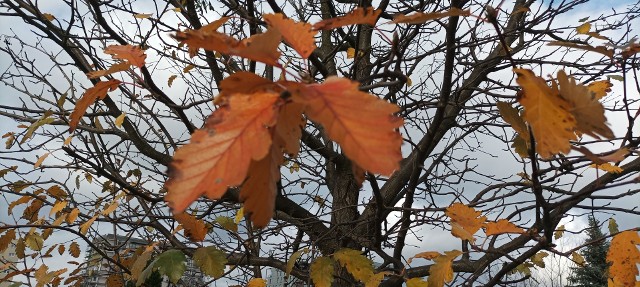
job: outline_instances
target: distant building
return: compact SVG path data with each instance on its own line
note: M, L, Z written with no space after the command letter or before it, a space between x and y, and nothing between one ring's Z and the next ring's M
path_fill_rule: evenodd
M0 279L2 279L10 273L16 270L15 264L20 261L16 254L16 240L13 240L9 245L4 251L0 253ZM0 287L9 287L16 282L10 280L2 281L0 283Z
M293 276L289 276L286 279L286 273L279 269L275 268L270 268L269 273L266 280L267 282L266 286L269 287L307 287L312 286L306 284L301 280Z
M116 273L114 266L93 249L89 248L86 253L85 260L86 267L83 276L84 277L81 287L105 287L107 279L110 275ZM118 235L115 236L111 234L96 239L93 243L108 256L112 257L116 254L115 249L117 248L120 252L127 249L133 251L139 247L147 245L147 241L137 238L130 238ZM179 287L186 286L192 287L203 286L205 281L205 276L193 262L189 257L186 263L187 269L177 285L170 285ZM169 282L165 279L160 286L164 287L169 286Z

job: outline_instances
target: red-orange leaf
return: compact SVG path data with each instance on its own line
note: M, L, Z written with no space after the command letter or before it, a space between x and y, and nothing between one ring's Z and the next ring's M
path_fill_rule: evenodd
M184 235L192 241L196 242L200 242L204 240L207 233L207 229L205 223L201 220L198 219L194 216L190 214L184 213L179 214L175 214L174 217L182 226L184 231Z
M637 264L640 264L640 250L635 246L640 244L640 237L637 231L625 231L618 234L613 237L607 256L607 261L611 263L608 274L609 274L609 286L621 287L624 286L637 286L636 277L639 274Z
M248 173L248 177L242 186L240 192L240 200L244 201L244 212L250 214L250 218L254 225L259 228L265 227L273 216L275 204L275 200L277 193L277 182L280 178L280 166L283 160L282 153L273 146L268 155L260 160L251 162Z
M73 111L70 116L70 130L73 131L77 126L81 118L84 114L89 106L94 103L96 99L104 99L109 91L114 91L121 82L112 78L111 80L98 82L94 87L87 89L81 99L77 102L75 107Z
M141 67L145 65L146 54L140 48L136 46L128 45L112 45L107 47L103 52L107 54L111 54L113 58L127 61L133 65L139 67Z
M303 59L307 59L316 48L314 36L317 33L312 28L310 24L302 22L294 22L296 21L284 17L284 15L278 13L276 14L267 14L263 15L264 19L270 27L274 27L279 30L286 43L292 46Z
M424 23L428 21L439 19L446 17L455 16L471 16L470 10L464 10L454 7L446 11L429 13L415 13L408 15L399 15L394 18L393 22L395 23L416 24L420 24Z
M324 127L331 139L339 143L345 155L355 162L364 169L376 173L388 175L398 168L401 157L400 147L402 143L402 137L397 130L403 123L402 119L392 115L400 109L395 105L391 104L372 95L363 92L358 89L358 83L344 78L331 77L321 84L313 84L308 86L303 93L296 93L293 99L306 105L305 113L310 119L319 123Z
M100 77L109 75L118 72L122 71L126 71L132 65L128 62L121 62L115 64L111 66L106 70L99 70L90 72L86 74L89 79L94 79Z
M313 25L313 30L328 30L343 26L359 24L367 24L373 26L377 21L378 17L382 11L380 10L374 10L372 6L365 9L360 7L343 16L328 19L318 22Z
M194 132L190 143L179 148L176 152L170 167L169 178L166 184L168 192L165 199L176 214L184 211L190 204L203 194L212 199L219 199L225 192L229 186L239 186L246 178L251 160L259 160L268 155L272 140L268 127L275 125L277 113L275 104L279 99L279 95L274 93L258 93L249 95L239 94L230 97L228 108L224 113L223 118L209 119L205 127Z
M485 224L486 230L485 232L487 236L502 234L507 233L514 233L519 234L524 233L523 229L517 226L506 219L501 219L496 222L489 222Z

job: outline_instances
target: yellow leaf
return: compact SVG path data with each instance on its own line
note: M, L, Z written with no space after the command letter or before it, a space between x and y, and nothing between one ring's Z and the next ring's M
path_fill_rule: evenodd
M334 267L334 262L331 258L327 257L319 257L311 264L310 269L310 276L313 282L314 286L319 287L331 287L333 281Z
M586 22L576 28L577 33L580 34L586 34L590 31L591 27L591 24L588 22Z
M412 257L408 259L408 261L409 265L412 261L412 259L419 258L430 260L432 260L437 257L442 255L441 253L434 251L426 251L428 252L423 252L419 253Z
M556 240L562 237L565 230L565 226L564 225L560 225L556 230L554 234L554 239L556 239Z
M370 277L374 275L373 264L371 260L361 254L362 251L345 248L336 252L333 256L341 265L345 267L350 274L356 279L364 283L368 281Z
M610 92L613 85L609 80L601 80L599 81L591 82L587 87L592 96L597 100L598 100L606 96L608 92Z
M611 285L608 286L634 286L636 282L636 277L639 273L637 265L640 264L640 251L637 247L640 243L640 237L638 232L629 230L615 235L611 241L609 250L607 254L607 261L611 263L608 274Z
M147 265L148 261L151 259L153 248L146 248L140 256L138 256L132 265L131 269L131 277L135 283L136 282Z
M73 224L78 217L79 213L79 209L78 208L74 208L68 215L66 219L66 222L69 224Z
M66 201L60 201L56 203L52 208L49 215L51 216L52 215L60 211L65 208L68 202Z
M614 50L606 47L607 46L600 46L594 47L589 45L585 45L579 44L572 42L557 41L553 41L546 44L549 46L560 46L570 48L594 52L602 54L610 58L613 58L614 52Z
M302 249L304 250L299 250L293 253L287 262L286 268L285 272L286 271L287 276L290 274L297 260L298 260L304 251L305 254L308 250L306 249Z
M248 282L247 287L266 287L266 280L265 280L261 278L256 278L252 279Z
M615 219L614 218L610 218L608 221L608 229L610 234L615 234L619 232L618 225Z
M411 278L406 281L406 286L409 287L428 287L428 283L420 278Z
M120 116L117 117L115 121L115 125L119 128L121 127L125 119L126 115L127 114L123 112Z
M138 13L140 14L135 14L134 17L138 19L145 19L149 18L154 14L150 13L148 14L142 13Z
M480 212L461 203L455 203L448 207L445 212L446 215L451 218L452 229L451 233L455 236L464 240L468 240L473 243L475 240L473 236L483 225L487 218L484 216L480 216Z
M40 234L36 233L30 233L25 236L25 245L34 251L38 251L42 249L44 245L44 240Z
M178 8L173 8L172 10L177 13L180 13L182 11L181 8L177 7Z
M589 167L595 168L612 173L620 173L624 170L621 167L612 165L611 163L606 163L602 164L591 164Z
M55 18L56 20L55 16L49 13L44 13L42 14L45 19L49 21L53 21Z
M244 217L244 207L241 207L237 212L234 221L237 224L241 222Z
M73 138L73 135L72 135L68 137L67 137L63 143L63 146L68 146L71 142Z
M581 255L577 252L574 251L572 254L572 260L577 264L580 266L583 266L585 264L585 260L582 255Z
M218 216L220 217L216 217L215 222L217 222L224 229L230 231L237 232L238 228L237 223L235 223L235 219L230 217L224 216Z
M35 163L34 166L34 168L38 168L49 155L51 153L47 152L46 153L39 157Z
M52 224L54 226L58 226L63 222L64 222L67 216L67 214L63 214L65 213L62 214L56 218Z
M443 287L445 282L451 282L453 279L453 270L452 265L455 258L462 254L462 252L458 250L446 251L445 254L438 257L434 258L435 264L431 266L429 270L428 285L430 287Z
M373 275L369 278L367 282L365 282L365 287L377 287L379 286L381 281L384 280L385 276L392 274L391 272L380 272Z
M501 219L496 222L489 222L485 224L486 230L485 232L487 236L489 236L507 233L511 233L520 234L524 233L523 229L517 226L506 219Z
M116 210L119 205L120 204L116 201L113 201L112 203L103 210L101 214L104 216L107 216Z
M525 107L523 117L530 125L536 140L536 149L542 158L549 158L556 154L561 152L567 154L570 150L571 146L569 141L577 139L574 131L576 127L576 121L573 115L569 111L570 106L568 102L559 97L546 83L542 78L535 76L531 70L521 69L514 69L514 72L518 75L517 82L523 89L522 97L518 100Z
M96 219L97 219L98 215L94 215L93 217L84 223L80 226L80 232L82 235L86 235L89 229Z
M543 259L548 256L548 253L541 251L539 252L530 258L531 262L536 265L542 268L546 267Z
M528 128L525 122L520 115L518 110L508 103L499 101L496 104L499 111L505 122L511 125L512 127L518 134L521 138L528 142L528 138L529 134Z
M351 59L355 57L355 49L351 47L350 46L347 50L347 59Z

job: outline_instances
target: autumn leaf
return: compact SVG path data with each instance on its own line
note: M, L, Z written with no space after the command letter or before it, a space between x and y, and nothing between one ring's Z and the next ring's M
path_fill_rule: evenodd
M195 263L200 269L203 273L209 276L216 278L220 278L224 273L225 268L227 263L226 254L222 251L212 246L207 247L201 247L196 250L193 255L193 259Z
M235 216L234 221L235 224L239 224L244 218L244 207L241 207L237 212Z
M112 274L108 276L106 282L106 286L113 287L119 287L124 286L125 283L123 278L122 275L123 274Z
M181 213L190 204L203 194L212 199L219 199L229 186L239 186L247 176L251 160L259 160L265 157L269 152L271 144L271 135L267 127L275 125L276 115L276 109L274 105L279 99L278 94L270 93L263 93L249 95L237 94L230 98L229 109L226 113L224 121L208 122L205 127L194 132L190 143L179 148L173 158L169 171L170 179L166 182L167 194L165 198L175 213Z
M244 211L251 216L249 217L256 227L261 228L266 226L272 217L275 207L275 198L277 194L277 183L280 179L280 166L283 161L282 153L272 148L268 155L262 159L257 161L252 161L249 167L248 173L248 177L242 186L239 193L240 200L244 202Z
M171 87L174 81L177 77L177 75L171 75L169 78L167 83L169 87Z
M9 230L5 232L1 237L0 235L0 253L2 253L7 249L10 244L16 237L15 229L9 229Z
M324 83L309 85L304 92L293 97L294 102L299 102L305 105L305 114L312 120L322 125L327 132L330 138L338 143L347 157L354 161L365 170L390 176L399 167L399 163L402 157L400 150L402 138L397 129L403 124L402 119L392 115L399 110L397 106L358 90L358 83L344 78L330 77Z
M316 287L330 287L333 281L334 267L334 262L331 258L327 257L319 257L314 260L310 267L310 276L313 282Z
M563 225L559 226L558 227L554 233L554 239L556 239L556 240L562 237L565 231L565 226Z
M577 84L573 78L567 76L563 70L558 72L557 77L560 89L560 96L570 104L569 110L577 122L576 130L589 135L597 139L601 136L610 139L614 137L613 133L606 123L606 119L604 115L604 108L601 103L594 99L586 86Z
M111 45L104 49L104 54L110 54L114 59L118 59L130 62L130 64L141 68L145 65L145 61L147 56L142 49L136 46L128 45Z
M262 16L269 26L277 29L282 34L283 40L297 51L303 59L307 59L316 48L314 37L316 33L312 28L310 24L302 22L297 22L291 19L285 18L283 14L278 13L276 14L266 14Z
M34 168L38 168L49 155L51 153L47 152L46 153L39 157L38 158L36 162L34 164Z
M114 123L116 126L116 127L120 128L124 122L126 115L126 113L123 113L117 117Z
M592 82L587 85L587 87L589 91L594 98L595 100L599 100L606 96L608 92L610 92L613 85L609 80L602 80L598 81Z
M584 266L585 265L585 261L584 257L577 252L573 251L575 252L572 252L572 260L577 264L580 266Z
M185 237L189 238L189 240L196 242L200 242L204 240L208 230L204 221L201 220L190 214L184 213L174 214L174 218L182 225Z
M569 141L577 139L574 131L576 127L576 121L573 115L569 112L570 104L561 98L547 85L543 79L534 75L532 71L524 69L514 69L514 72L518 75L517 82L523 89L522 97L517 100L525 107L523 116L525 120L530 125L536 141L536 149L542 158L548 158L560 152L567 154L571 147Z
M589 22L585 22L576 28L576 32L579 34L585 34L589 32L591 28L591 24Z
M186 264L185 266L186 259L185 255L180 250L172 249L173 250L168 250L159 255L153 262L149 264L141 274L137 281L137 285L139 285L147 279L151 274L153 270L157 270L161 275L166 275L173 284L177 284L178 281L182 276L186 270Z
M615 234L619 232L618 225L615 219L614 218L610 218L608 221L608 229L610 234Z
M238 231L238 227L233 218L225 216L218 216L220 217L216 217L215 222L217 222L224 229L230 231L236 232Z
M29 222L35 222L38 218L38 214L43 205L43 201L36 199L34 199L25 209L22 214L21 218L25 219Z
M214 104L221 106L227 105L230 96L234 94L250 94L260 92L276 92L274 89L274 82L250 72L246 72L238 72L231 75L220 82L220 94L214 98Z
M261 278L253 278L247 283L247 287L266 287L266 280L265 280Z
M136 13L138 14L134 14L134 18L141 19L145 19L149 18L154 14L150 13Z
M589 165L589 167L596 168L601 170L606 171L610 173L620 173L624 170L621 167L612 165L613 164L606 162L608 163L598 164L593 164Z
M56 202L50 211L49 216L53 215L62 210L65 208L68 202L66 201L59 201L57 202Z
M307 249L303 249L295 252L291 255L287 262L286 268L285 273L286 271L287 276L289 276L294 267L294 266L296 262L300 257L303 253L307 253L308 251Z
M99 70L86 73L86 74L89 79L93 79L110 75L114 73L128 70L131 65L131 63L127 62L119 62L109 67L108 69L104 70Z
M58 270L50 272L48 272L48 266L44 264L43 264L34 272L34 276L37 282L36 287L42 287L46 286L50 283L57 277L61 275L67 271L67 269L65 268Z
M57 199L59 199L61 200L67 197L69 195L58 185L53 185L46 190L47 194L48 194Z
M530 258L531 262L537 266L544 268L545 266L544 258L548 256L549 254L545 252L541 251L540 251Z
M89 229L96 219L97 219L98 215L97 214L95 215L87 221L83 223L80 227L80 232L82 235L86 235Z
M496 222L487 222L485 225L486 230L485 233L488 236L509 233L521 234L524 233L523 229L517 226L506 219L501 219Z
M453 7L448 10L440 12L427 13L423 13L419 12L408 15L398 15L394 17L393 21L394 23L417 24L422 24L428 21L439 19L446 17L461 16L471 16L470 10L464 10L454 7Z
M69 214L66 219L66 222L69 224L73 224L77 218L79 214L79 210L78 208L74 208Z
M365 24L373 26L376 24L378 17L381 13L381 10L375 10L371 7L366 8L358 7L346 15L328 19L323 20L314 24L313 27L314 30L328 30L348 25Z
M412 279L408 279L406 282L407 287L428 287L428 282L423 280L420 278L410 278Z
M391 272L385 271L377 273L376 273L371 276L365 283L365 287L378 287L385 277L390 275L394 273Z
M130 269L131 273L131 278L135 281L140 282L138 279L141 275L147 265L148 261L150 260L153 253L153 248L145 248L145 249L136 259L133 263Z
M71 243L69 248L68 250L69 254L73 256L74 258L78 258L80 255L81 251L78 243L74 241L74 242Z
M579 44L571 42L557 41L552 41L547 44L547 45L552 46L558 46L577 49L599 53L606 56L610 58L613 58L614 53L614 49L610 49L605 46L599 46L595 47L588 45Z
M452 231L450 232L455 236L464 240L468 240L473 243L475 240L473 236L484 224L487 218L484 216L478 211L461 203L454 203L446 209L445 214L451 218Z
M370 277L374 275L373 263L370 259L361 254L362 251L345 248L340 250L333 254L333 257L339 262L341 266L345 267L350 274L356 279L364 283L368 281Z
M443 287L445 282L451 282L453 279L453 269L452 265L455 258L462 254L462 252L458 250L454 250L450 251L446 251L445 254L440 256L433 259L435 263L429 268L428 287Z
M25 134L21 140L20 143L24 143L31 138L37 129L45 125L53 123L56 119L50 116L54 113L52 111L48 110L41 116L41 117L30 125L25 132Z
M283 151L293 157L297 156L300 149L300 139L302 134L302 130L306 124L306 120L302 114L304 110L304 105L297 103L290 102L282 106L277 120L277 124L274 129L274 144L278 146Z
M31 249L31 250L36 251L42 250L44 246L44 240L42 236L40 234L36 233L29 233L25 236L24 241L25 245Z
M84 114L87 108L97 99L104 99L109 91L115 90L121 82L112 78L111 80L107 81L102 81L97 83L92 87L86 90L81 99L77 101L74 109L70 116L70 130L73 131L77 126L81 118Z
M520 115L519 111L510 104L505 102L497 101L496 105L501 115L506 122L511 125L513 129L517 132L520 137L524 139L528 142L528 138L529 134L528 127L523 119Z
M425 252L421 252L415 255L407 260L407 263L410 264L412 263L413 259L418 258L420 258L428 260L432 260L437 257L442 255L441 253L434 251L429 251Z
M636 277L639 273L637 264L640 264L640 251L636 245L640 245L640 237L638 232L631 230L616 234L611 241L608 253L607 254L607 262L610 262L611 264L608 270L609 280L609 286L634 286L636 283Z
M56 18L55 16L49 13L43 13L42 15L46 20L51 21L55 20Z

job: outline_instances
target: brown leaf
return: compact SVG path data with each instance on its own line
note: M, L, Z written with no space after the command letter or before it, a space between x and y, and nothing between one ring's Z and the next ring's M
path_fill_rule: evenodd
M365 24L373 26L376 24L378 17L382 11L380 10L375 10L371 7L365 8L360 7L355 9L346 15L328 19L323 20L314 24L313 27L314 30L328 30L344 26L350 25L361 24Z
M17 238L16 237L15 229L9 229L9 230L5 232L1 237L0 235L0 254L4 252L8 247L13 240Z
M118 59L128 61L130 64L141 68L145 65L145 61L147 56L142 49L136 46L130 45L112 45L105 48L104 53L112 55L113 59Z
M274 144L293 157L297 157L300 147L300 141L302 130L306 124L306 120L303 116L304 107L302 104L290 102L281 107L277 122L278 122L274 129Z
M312 30L312 26L310 24L303 22L297 22L291 19L285 18L283 14L278 13L276 14L266 14L262 16L270 27L275 27L282 35L284 41L296 50L303 59L307 59L316 48L314 36L317 32Z
M448 10L440 12L427 13L423 13L419 12L408 15L398 15L394 17L393 22L395 23L418 24L422 24L428 21L439 19L446 17L461 16L471 16L470 10L464 10L454 7L453 7Z
M261 228L265 227L269 222L273 215L275 207L275 200L277 193L277 183L280 179L280 166L283 162L282 152L273 145L268 155L261 159L256 161L252 161L249 167L248 173L248 177L240 189L240 200L244 202L243 208L246 213L250 214L250 218L256 227Z
M269 93L247 95L237 94L230 98L227 112L223 121L209 119L205 127L194 132L190 143L179 148L176 152L170 167L169 178L166 184L167 192L165 199L173 209L175 213L179 213L204 193L211 199L219 199L229 186L239 186L246 178L251 160L259 160L265 157L269 152L272 140L271 135L267 127L274 126L277 116L275 103L279 100L278 94Z
M69 254L73 256L74 258L78 258L80 255L80 248L78 243L74 241L74 242L71 243L69 248L68 250Z
M95 86L90 88L86 90L81 99L77 101L74 109L70 116L70 129L71 131L75 130L81 118L84 114L89 106L97 99L104 99L109 91L115 90L121 82L112 78L111 80L98 82Z
M184 213L176 214L175 213L174 218L183 226L184 235L192 241L196 242L200 242L204 241L206 235L208 230L204 221L198 219L194 216L190 214Z
M506 122L511 125L514 130L518 133L518 135L524 139L528 142L529 134L528 128L525 122L520 115L518 110L508 103L499 101L496 104L501 115Z

